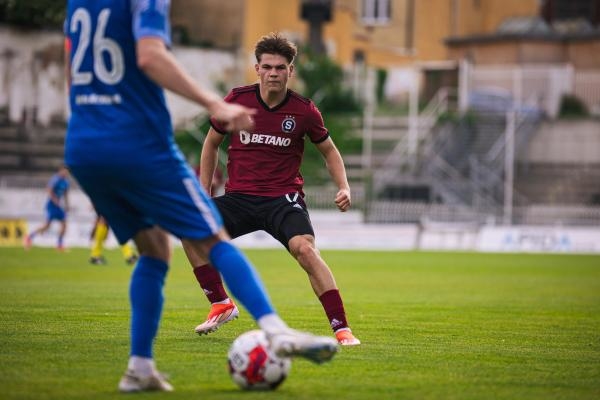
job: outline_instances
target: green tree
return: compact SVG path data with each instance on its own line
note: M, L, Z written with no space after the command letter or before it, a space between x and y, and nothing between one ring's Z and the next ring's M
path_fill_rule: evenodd
M349 88L345 88L343 84L344 77L342 68L326 55L320 55L315 53L309 48L305 48L301 53L300 60L296 69L298 76L304 83L305 89L303 94L307 97L311 98L318 106L323 113L333 112L335 113L344 112L357 113L361 111L361 106Z
M304 85L303 95L312 99L322 112L324 120L332 138L342 154L357 153L362 149L362 140L354 134L353 130L356 129L354 121L362 115L362 106L350 89L344 86L344 74L342 68L326 55L318 55L308 48L301 50L301 58L296 70ZM307 146L302 166L302 173L308 185L317 185L329 182L330 178L323 166L323 159L314 146Z
M62 0L0 0L0 23L26 28L40 28L61 29L65 17L66 5L66 1Z

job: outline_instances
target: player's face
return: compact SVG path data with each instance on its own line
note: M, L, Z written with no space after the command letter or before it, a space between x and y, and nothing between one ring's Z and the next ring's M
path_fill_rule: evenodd
M259 63L254 65L260 80L261 91L275 93L287 90L287 82L293 71L293 65L289 64L288 63L285 57L275 54L263 54Z

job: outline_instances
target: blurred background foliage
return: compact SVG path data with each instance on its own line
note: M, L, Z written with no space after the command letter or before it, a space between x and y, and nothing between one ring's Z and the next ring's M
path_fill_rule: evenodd
M28 28L61 29L65 18L65 8L66 0L0 0L0 23L4 23L23 28Z

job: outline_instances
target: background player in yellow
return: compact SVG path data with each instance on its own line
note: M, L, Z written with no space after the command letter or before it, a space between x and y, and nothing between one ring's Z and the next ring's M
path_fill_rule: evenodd
M110 229L104 217L98 214L91 235L93 241L91 251L89 262L94 265L103 265L108 263L103 255L104 245ZM129 265L134 265L138 258L136 253L128 241L120 246L125 263Z

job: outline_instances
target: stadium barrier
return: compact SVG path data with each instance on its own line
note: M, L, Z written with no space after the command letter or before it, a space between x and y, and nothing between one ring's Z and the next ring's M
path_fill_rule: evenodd
M23 219L0 219L0 246L18 246L22 244L25 236L27 233L27 222Z
M500 225L494 219L481 223L474 221L441 221L437 219L422 219L418 222L396 223L365 223L363 215L360 211L341 212L333 210L311 209L311 216L316 235L317 244L320 249L413 251L417 250L438 251L526 252L593 253L600 253L600 227L594 226ZM0 193L0 231L3 235L0 243L5 246L19 246L26 231L42 224L45 218L44 209L46 198L45 189L4 188ZM64 243L69 247L90 247L90 235L95 219L95 214L86 196L78 188L70 192L71 208L68 215L68 228ZM284 248L278 242L262 230L233 240L242 248ZM58 224L53 224L49 231L36 237L35 244L39 246L55 247ZM107 240L107 247L112 248L118 245L112 233ZM173 238L173 245L180 245L179 241ZM435 213L431 216L448 216Z

